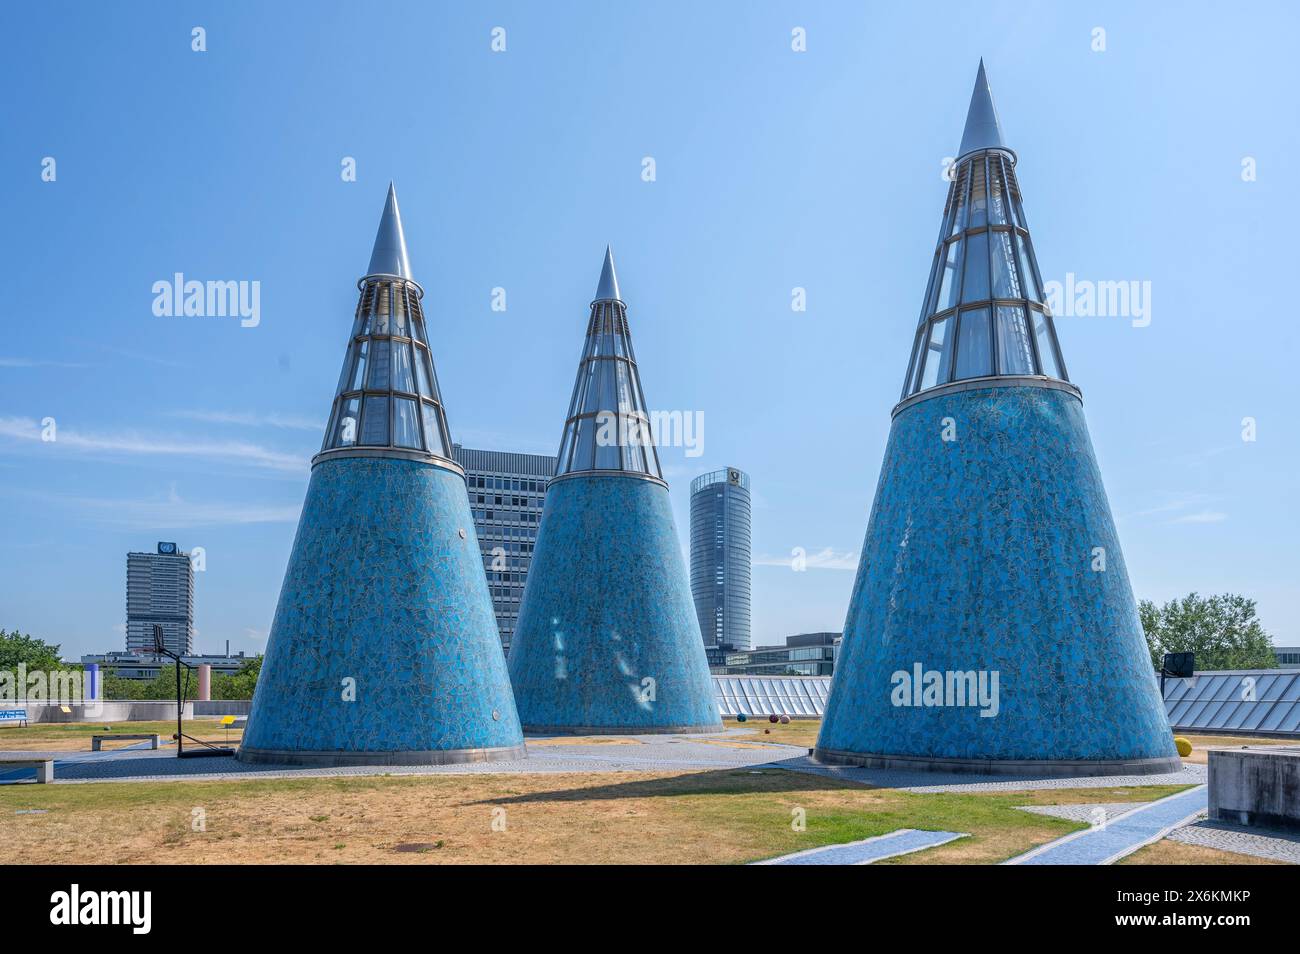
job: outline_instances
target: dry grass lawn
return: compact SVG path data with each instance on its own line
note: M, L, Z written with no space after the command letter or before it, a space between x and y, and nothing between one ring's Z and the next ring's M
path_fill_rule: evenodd
M1136 851L1117 863L1124 865L1269 865L1284 863L1278 861L1182 843L1168 839L1164 839Z
M162 783L112 783L0 787L0 839L9 862L202 863L737 863L881 834L904 827L971 832L972 838L898 859L899 863L995 863L1082 826L1016 810L1015 805L1140 800L1168 795L1175 788L1093 789L971 795L902 793L779 770L742 769L710 772L649 774L461 775ZM793 830L797 809L806 813L806 831ZM195 830L196 808L203 814L206 831Z

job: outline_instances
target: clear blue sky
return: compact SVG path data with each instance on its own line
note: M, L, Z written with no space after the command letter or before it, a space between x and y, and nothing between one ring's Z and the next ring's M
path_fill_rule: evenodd
M468 446L555 453L605 243L613 243L650 407L705 412L705 456L663 453L683 541L689 478L730 463L753 475L755 640L841 626L944 201L941 161L956 150L979 56L983 56L1019 174L1044 277L1151 281L1151 324L1140 329L1124 318L1061 318L1059 338L1084 404L1137 595L1162 600L1193 590L1249 594L1277 643L1300 643L1298 564L1295 261L1299 14L1289 4L1212 5L992 3L32 4L4 10L6 114L0 136L5 337L0 347L0 621L62 644L68 656L123 647L125 553L167 539L207 549L207 569L196 578L199 648L262 649L303 499L389 178L398 186L413 267L423 284L453 436ZM179 271L191 278L260 281L262 322L153 316L151 285ZM826 556L801 574L781 564L795 547ZM45 416L57 419L56 443L31 439ZM206 28L208 52L190 51L193 26ZM807 29L807 53L791 51L791 28ZM1244 416L1258 419L1258 441L1240 440ZM793 287L807 288L807 312L791 312ZM507 52L489 50L494 26L506 28ZM341 181L340 162L354 156L359 181ZM495 286L507 289L507 312L490 310ZM657 182L641 181L644 156L657 160ZM1242 182L1243 157L1256 159L1257 181ZM57 160L57 181L40 179L45 156ZM1106 29L1106 52L1091 50L1096 26Z

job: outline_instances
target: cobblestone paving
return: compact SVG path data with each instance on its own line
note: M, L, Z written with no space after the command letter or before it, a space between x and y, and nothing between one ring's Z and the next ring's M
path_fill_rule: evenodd
M1168 835L1169 839L1188 844L1296 864L1300 864L1300 835L1277 832L1266 833L1259 828L1251 828L1214 821L1204 820L1175 830Z
M775 758L801 754L806 749L774 744L756 745L733 737L733 732L706 736L605 736L602 740L618 739L623 744L585 744L551 740L555 744L533 745L527 759L435 766L360 766L313 768L243 763L228 757L177 760L174 750L121 750L103 753L6 753L16 757L45 754L55 758L55 781L61 783L116 781L218 780L256 777L277 778L402 775L550 773L650 772L684 770L725 770L769 764Z
M1121 814L1145 804L1141 802L1119 802L1117 803L1103 803L1045 806L1017 806L1020 810L1032 813L1092 824L1104 823Z
M1185 764L1180 772L1156 775L1079 777L1075 778L995 775L875 769L852 766L834 766L822 765L805 756L778 762L781 768L827 776L871 786L925 793L971 793L1061 789L1131 787L1174 784L1189 785L1203 784L1206 780L1206 769L1204 765Z

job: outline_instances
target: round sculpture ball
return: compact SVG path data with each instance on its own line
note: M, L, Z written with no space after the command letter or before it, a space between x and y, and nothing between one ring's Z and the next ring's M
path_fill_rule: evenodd
M782 715L779 720L782 725L788 725L791 721L789 715Z
M779 719L777 715L773 714L769 716L769 722L774 724L778 723Z
M740 723L746 722L748 717L745 713L738 713L736 717L736 721Z

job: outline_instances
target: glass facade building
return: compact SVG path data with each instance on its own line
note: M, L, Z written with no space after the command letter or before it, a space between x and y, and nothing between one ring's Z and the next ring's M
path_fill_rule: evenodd
M805 633L788 637L784 646L762 646L746 651L725 653L722 658L722 666L714 670L715 674L829 676L833 674L836 655L836 644L842 635L837 632Z
M690 563L692 596L705 646L746 650L752 647L751 590L752 565L750 477L742 471L730 467L699 476L691 483L690 523Z
M153 655L155 648L153 625L162 625L165 648L185 657L193 653L194 573L189 554L180 551L175 543L159 542L156 552L131 552L127 554L126 629L126 651L138 655Z
M516 626L526 578L540 524L547 482L554 474L556 458L552 456L470 449L453 445L454 459L464 468L471 508L503 648L508 652Z

